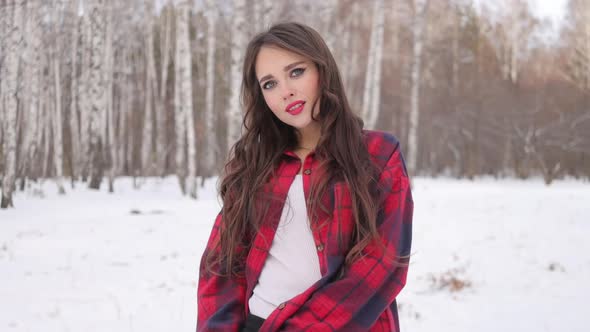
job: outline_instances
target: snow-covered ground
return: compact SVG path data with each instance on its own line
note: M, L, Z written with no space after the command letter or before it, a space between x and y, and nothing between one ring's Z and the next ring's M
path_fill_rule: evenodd
M139 190L133 189L130 178L117 180L115 194L87 190L82 184L64 196L58 195L53 183L44 184L44 197L40 197L33 189L17 193L14 209L0 211L0 331L110 331L193 331L196 319L196 293L197 267L219 205L215 191L216 179L207 182L197 201L181 196L175 178L149 179ZM407 285L399 297L402 332L452 331L456 332L515 331L588 331L588 300L590 292L590 183L571 180L557 182L547 188L540 180L503 180L481 179L474 182L444 179L415 178L413 192L415 201L413 255Z

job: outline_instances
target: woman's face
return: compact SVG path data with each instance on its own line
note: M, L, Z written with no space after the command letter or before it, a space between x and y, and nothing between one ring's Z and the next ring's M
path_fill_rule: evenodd
M264 98L267 104L276 117L286 124L300 130L310 129L310 127L319 127L319 123L312 120L312 106L319 97L318 87L319 83L319 77L317 67L313 62L302 56L276 47L264 46L260 49L257 57L255 67L256 76L263 93ZM319 100L313 113L316 117L319 112Z

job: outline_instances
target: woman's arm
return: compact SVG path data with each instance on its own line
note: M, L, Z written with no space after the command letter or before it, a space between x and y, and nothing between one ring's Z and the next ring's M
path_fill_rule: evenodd
M197 322L197 332L204 331L210 332L219 331L227 332L240 330L245 320L245 304L246 282L244 277L222 277L206 271L205 266L206 257L209 252L214 249L214 244L219 241L219 230L221 226L222 215L221 212L216 218L207 246L202 256L200 265L197 298L198 305Z
M372 243L363 250L364 257L348 266L342 278L328 284L319 289L283 324L281 331L367 331L371 326L397 296L406 283L411 242L413 203L408 176L398 144L395 150L388 160L380 178L379 183L388 193L379 213L377 223L380 238L385 248L385 252L377 243ZM406 257L401 259L395 257Z

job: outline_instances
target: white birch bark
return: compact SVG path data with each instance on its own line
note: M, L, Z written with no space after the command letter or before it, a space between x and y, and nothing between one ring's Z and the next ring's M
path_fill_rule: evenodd
M51 136L52 127L51 123L53 114L53 110L54 104L52 100L52 92L50 88L51 84L50 77L45 77L41 81L42 85L41 102L41 108L40 123L39 121L40 128L39 132L40 136L40 140L43 144L40 161L41 161L42 167L39 184L39 191L42 192L43 188L42 184L45 179L49 178L50 174L49 173L51 168L50 161L50 146L52 135ZM42 57L43 61L42 68L46 68L50 69L49 58L47 56Z
M134 99L133 86L133 82L130 76L127 80L126 90L127 92L125 100L125 108L124 121L125 126L123 130L123 134L125 137L125 153L124 157L125 165L128 171L132 173L133 159L134 136L132 128L133 124L131 121L133 112L132 108ZM131 55L128 55L127 63L131 66L132 62ZM135 173L131 174L135 177Z
M241 135L242 123L242 114L240 102L240 92L242 77L242 70L244 53L247 41L245 22L245 0L233 0L233 14L231 30L232 41L231 44L230 89L230 97L227 118L227 144L228 150L234 145Z
M204 155L204 166L205 170L204 174L211 175L214 169L218 151L219 151L215 126L214 94L215 90L215 56L216 34L217 10L215 5L216 1L212 0L207 0L207 20L208 24L207 41L206 90L205 113L205 132L208 133L204 136L206 141Z
M0 6L0 150L6 151L5 127L7 124L7 111L5 105L5 94L6 89L5 87L7 75L6 66L6 53L8 48L7 43L7 36L10 29L8 20L9 16L8 6ZM1 182L5 174L4 157L4 152L0 156L0 185L1 187Z
M4 108L5 106L6 121L4 137L5 142L3 152L5 170L2 183L2 197L0 203L0 208L4 208L13 207L13 194L15 187L16 165L17 125L16 121L18 102L18 71L20 63L20 56L23 42L23 22L24 0L14 0L8 2L9 8L12 4L13 8L10 23L10 33L8 37L7 46L4 62L6 66L6 82L3 86L5 99Z
M367 65L365 74L365 78L362 101L363 101L362 111L362 115L363 119L367 124L367 128L374 129L368 122L369 115L371 102L371 93L372 85L374 74L374 68L375 56L374 52L376 41L375 29L375 25L376 21L373 15L373 21L372 29L369 46L367 60Z
M372 126L372 129L376 127L377 122L381 109L380 107L381 103L381 86L382 70L383 48L384 20L384 12L383 0L377 0L375 5L376 11L376 19L377 23L376 28L376 39L375 50L374 75L372 85L373 85L371 98L369 122Z
M79 53L79 32L81 28L80 20L78 14L79 4L79 0L71 0L70 5L70 15L73 15L73 30L71 58L71 77L69 115L70 136L71 150L71 165L72 187L78 178L78 177L83 166L80 161L82 154L80 139L79 114L78 104L79 98L79 85L77 68Z
M460 30L461 18L459 5L455 4L452 8L453 8L452 19L452 56L452 83L451 81L452 88L451 90L455 95L458 90L459 78L459 59L460 55L459 53L460 49L459 48Z
M362 104L360 101L360 89L357 89L358 84L357 83L360 69L359 60L359 46L360 39L358 33L354 33L358 28L360 20L360 4L357 2L353 2L351 12L352 10L351 19L351 28L350 26L351 35L349 39L350 46L348 48L348 54L345 53L344 61L347 63L342 69L346 74L345 75L344 83L346 86L346 92L350 95L349 100L353 107L356 109L360 108L362 111Z
M105 35L105 16L104 9L106 4L106 0L94 0L89 3L89 11L91 34L91 40L89 78L89 100L91 105L90 110L90 139L89 150L87 155L90 159L91 165L89 188L94 189L99 189L104 173L104 166L103 149L104 145L103 126L103 116L106 107L104 73L105 68L104 59Z
M379 113L381 76L381 65L383 54L383 41L384 19L384 11L383 0L375 0L372 22L373 21L368 59L363 101L363 114L368 128L374 129L375 128Z
M153 45L154 41L153 30L153 0L145 0L146 12L146 16L145 25L146 37L145 41L146 45L146 67L145 90L145 97L144 122L143 127L141 156L143 173L147 175L151 175L153 167L152 160L152 154L153 148L152 144L153 130L153 97L154 93L153 89L156 78L155 68L154 49Z
M400 60L400 27L402 26L401 19L402 15L401 14L402 5L400 4L401 0L392 0L392 14L391 12L392 20L392 26L393 24L392 33L392 50L394 62L395 66L398 67Z
M348 85L350 78L350 73L351 57L354 51L351 46L352 46L351 40L353 35L352 30L351 24L354 14L350 14L352 15L347 15L344 24L345 26L342 38L341 46L341 50L339 53L337 61L341 59L342 63L341 72L343 84L347 93L350 93L349 85Z
M527 41L536 24L536 20L531 17L528 3L523 0L505 0L504 5L506 12L501 22L502 30L504 37L503 45L500 46L500 50L502 65L502 72L505 79L510 80L511 83L516 84L518 80L521 63L524 51L527 47Z
M52 60L54 79L54 93L55 103L53 108L54 112L52 119L53 121L53 158L55 170L55 180L59 194L65 194L63 183L63 150L62 127L62 92L60 74L60 65L59 61L60 57L56 55Z
M318 27L319 31L323 34L323 37L329 49L334 53L336 42L336 38L340 37L342 33L336 33L335 29L337 29L342 26L341 22L336 22L339 18L334 15L337 4L337 0L323 0L315 4L320 4L316 14L316 21L319 22Z
M279 9L279 3L272 0L262 0L262 10L264 14L262 18L262 20L263 24L262 29L268 29L274 22L277 18L277 13Z
M181 104L181 94L180 79L181 75L180 68L179 40L179 16L176 12L176 38L175 57L174 61L175 67L174 106L175 118L174 116L175 138L176 142L175 147L175 167L182 193L186 195L186 170L185 155L186 141L184 115L183 113L184 109Z
M117 161L116 146L118 143L115 138L114 128L113 89L114 56L113 51L113 20L114 10L112 2L107 2L106 15L105 57L104 55L105 69L103 70L105 90L105 113L103 125L105 129L103 138L106 143L104 153L108 155L108 170L107 174L108 180L108 192L114 192L114 183L117 167Z
M254 33L258 33L263 30L264 24L263 20L264 14L262 8L263 5L261 0L255 0L253 1L252 2L252 7L253 21ZM209 2L209 0L206 1Z
M417 167L418 145L419 113L420 111L419 106L420 86L421 80L420 76L422 67L423 31L425 24L427 8L429 4L429 0L415 1L414 8L413 37L413 58L411 76L411 104L409 122L408 145L408 168L410 172L415 172Z
M124 75L121 79L121 91L119 107L117 112L118 120L117 134L118 148L116 162L118 172L121 172L128 161L128 155L127 151L128 147L128 137L130 130L128 130L128 114L131 106L132 90L131 84L128 75ZM120 50L122 54L121 59L122 66L128 68L130 65L129 57L127 54L127 49Z
M40 2L30 1L27 4L26 49L25 56L27 63L25 67L25 85L27 101L25 105L23 140L22 145L25 152L21 159L23 170L23 176L28 177L35 174L32 168L39 147L38 134L38 119L40 99L41 52L41 22L39 14L40 8Z
M268 29L272 23L276 20L276 14L278 7L279 3L271 0L254 0L252 5L254 6L252 11L254 16L254 23L253 21L255 32L257 33Z
M186 1L179 5L177 12L176 41L175 82L175 112L176 134L176 153L177 171L183 192L187 192L192 197L196 197L196 182L195 178L196 170L196 145L194 139L194 121L192 99L191 64L191 54L189 30L189 20L190 16L189 7L189 2Z
M80 147L79 151L82 151L79 161L82 166L81 171L82 177L85 181L88 174L91 162L89 157L90 143L90 115L91 111L90 92L90 75L91 53L91 41L92 33L90 19L90 10L85 2L84 13L81 30L82 32L82 44L81 77L81 82L76 88L78 89L79 101L80 129L79 127L80 139Z
M588 95L590 91L590 2L583 0L571 0L568 4L568 19L570 28L567 36L568 51L568 62L566 70L567 78L580 89ZM587 96L585 100L590 100Z
M57 22L51 30L54 40L50 47L50 58L48 62L50 76L48 78L48 86L53 79L51 92L52 92L50 103L50 120L48 124L52 129L52 153L53 169L54 180L58 188L59 194L65 194L63 183L63 161L62 116L62 89L60 60L63 55L61 52L63 48L63 35L58 32ZM59 21L59 16L62 10L57 3L58 0L53 0L52 5L51 14L55 22Z
M167 95L166 91L168 75L168 69L170 58L172 35L171 37L172 27L172 15L170 8L166 7L162 14L165 18L164 30L161 31L160 46L161 61L160 76L159 91L156 96L156 114L155 116L157 129L156 132L156 149L157 167L161 175L165 174L166 157L168 153L167 145L166 126L167 118L165 110L165 104Z
M3 137L5 131L6 119L5 98L7 71L6 60L6 56L8 49L8 34L10 30L10 23L9 21L11 13L8 6L0 6L0 145L4 152L4 145L5 141ZM3 175L4 168L3 167L3 160L1 155L0 158L0 175Z

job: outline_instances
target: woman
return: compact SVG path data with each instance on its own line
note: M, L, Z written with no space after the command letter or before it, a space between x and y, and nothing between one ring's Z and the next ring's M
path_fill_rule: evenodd
M396 297L405 284L410 251L413 205L409 181L398 141L388 133L363 130L363 123L350 109L335 61L324 41L314 29L298 23L281 23L254 37L247 47L243 71L242 98L245 108L244 133L232 149L221 183L222 210L217 217L201 261L198 288L198 331L399 331Z

